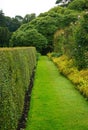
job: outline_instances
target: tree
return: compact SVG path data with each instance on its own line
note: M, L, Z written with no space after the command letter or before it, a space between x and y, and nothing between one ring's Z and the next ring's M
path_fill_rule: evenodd
M0 26L3 27L7 27L8 28L10 32L14 32L15 31L21 26L22 22L22 17L20 16L15 16L15 18L12 18L8 16L4 16L4 14L1 9L0 14Z
M76 30L75 33L75 51L74 55L75 57L76 63L79 69L87 68L88 66L88 13L85 13L83 16L83 18L81 18L79 23L75 30Z
M87 9L88 9L88 1L86 0L75 0L69 4L68 7L69 9L78 10L76 11L81 11Z
M23 23L27 23L31 21L36 18L36 14L34 13L30 14L26 14L24 18L23 19Z
M24 32L28 31L29 30L36 29L38 33L39 33L44 36L47 40L48 41L47 48L45 48L46 52L47 52L51 51L50 52L54 50L53 41L53 36L57 29L65 28L65 27L70 25L71 22L75 22L78 18L77 16L79 15L73 12L75 11L71 11L69 8L68 10L65 8L60 7L56 7L54 8L49 11L45 13L40 14L40 15L31 21L27 23L22 25L18 30ZM18 35L18 31L16 31L17 37ZM16 35L15 36L16 38Z
M15 18L16 19L21 23L22 23L23 19L23 17L19 15L16 15Z
M7 27L8 28L10 32L14 32L15 31L21 26L23 21L23 17L18 15L15 16L15 18L12 18L8 16L5 16L2 10L0 10L0 26L3 27Z
M11 18L7 16L5 18L5 23L7 28L8 26L9 31L12 32L16 31L20 26L22 24L15 18Z
M5 21L6 27L10 30L8 31L12 32L12 27L11 29L12 23L12 18L8 17L10 16L5 16Z
M50 16L50 13L48 16L46 15L42 17L43 16L40 16L34 19L30 22L26 24L21 26L19 30L26 31L26 30L35 29L41 34L45 37L46 37L46 38L48 42L47 49L44 50L49 51L53 50L53 44L52 46L53 42L53 35L57 28L58 22L58 20L54 18L58 16L58 14L52 14L52 16Z
M13 32L17 30L21 25L21 23L16 19L18 18L12 18L10 22L9 27L10 31Z
M56 30L57 30L58 26L57 27L58 21L59 20L55 19L56 15L55 17L56 13L54 16L51 16L47 15L43 17L39 17L30 22L30 25L33 25L35 29L37 29L39 33L40 33L46 37L48 42L47 50L49 51L53 51L53 35Z
M35 46L38 52L43 53L45 53L45 49L47 46L47 39L35 29L30 29L32 30L27 30L24 32L20 30L19 30L16 32L14 32L11 38L10 42L10 46Z
M5 18L4 14L2 10L0 10L0 26L5 27Z
M11 35L11 34L8 29L7 27L0 27L0 47L4 47L9 46L9 42Z

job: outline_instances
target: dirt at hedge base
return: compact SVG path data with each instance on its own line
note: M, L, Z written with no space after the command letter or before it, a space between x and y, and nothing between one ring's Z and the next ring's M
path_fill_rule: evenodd
M24 130L26 126L26 124L28 113L30 109L30 106L31 94L33 86L34 79L35 73L35 68L30 79L30 83L27 91L25 95L24 105L24 109L23 110L22 115L18 123L17 130Z

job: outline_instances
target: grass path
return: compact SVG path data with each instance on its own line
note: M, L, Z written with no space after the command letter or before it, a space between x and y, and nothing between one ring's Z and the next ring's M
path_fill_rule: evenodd
M38 63L36 72L35 79L34 87L32 93L31 104L29 113L28 117L27 126L25 130L88 130L88 103L80 94L74 87L72 83L64 77L61 75L59 73L55 65L45 56L41 56L41 57Z

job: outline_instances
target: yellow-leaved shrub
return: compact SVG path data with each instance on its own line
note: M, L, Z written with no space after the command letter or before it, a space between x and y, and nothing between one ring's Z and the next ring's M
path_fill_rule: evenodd
M54 63L55 63L59 70L61 74L62 74L67 77L71 82L72 80L72 83L76 85L76 87L84 96L88 98L88 69L79 71L75 66L73 61L74 60L65 55L63 55L59 57L52 57L52 56L49 52L48 57L51 58Z

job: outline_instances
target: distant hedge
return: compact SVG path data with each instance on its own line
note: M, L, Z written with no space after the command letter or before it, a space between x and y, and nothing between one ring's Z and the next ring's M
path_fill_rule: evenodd
M16 130L18 122L22 114L24 103L25 92L27 91L30 82L30 78L33 70L36 64L36 51L34 47L30 47L26 48L27 47L23 48L9 48L0 49L0 97L0 130Z

